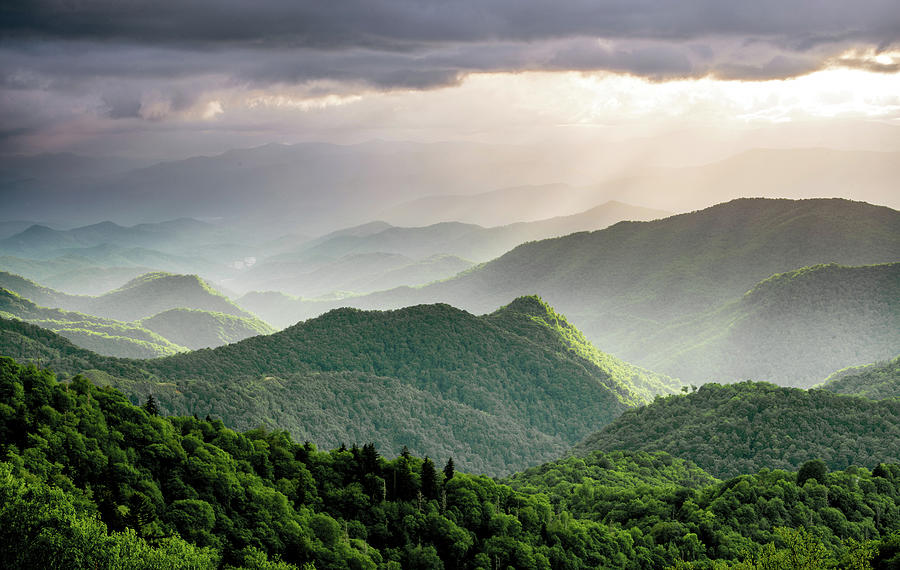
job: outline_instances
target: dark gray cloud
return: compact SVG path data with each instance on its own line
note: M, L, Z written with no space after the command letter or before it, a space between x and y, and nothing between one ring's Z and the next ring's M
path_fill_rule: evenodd
M4 69L4 85L36 69L61 86L60 77L148 77L167 78L208 73L226 74L236 81L293 83L321 79L363 83L381 88L428 88L456 83L466 73L484 71L561 70L611 70L660 79L711 74L752 79L789 76L810 72L847 45L892 46L900 35L900 13L894 0L753 0L472 0L345 0L330 2L307 0L152 0L37 0L3 4L0 8L0 49L20 59Z
M894 41L900 22L900 13L894 0L867 0L852 2L837 0L613 0L345 0L336 1L294 0L113 0L28 0L7 4L0 12L0 32L3 36L126 41L173 44L278 46L338 49L354 47L385 49L408 49L425 44L504 40L527 41L578 36L625 38L687 39L708 35L780 36L793 42L827 41L836 37L877 43Z
M842 59L843 66L897 73L897 62L880 63L864 55L900 47L900 14L896 0L474 0L23 0L0 3L0 116L12 139L24 132L36 132L65 118L76 123L86 114L122 121L160 121L192 108L207 92L301 85L313 96L393 89L430 89L457 84L469 73L577 70L628 73L657 81L701 76L753 80L791 77L815 71L853 48L860 56Z

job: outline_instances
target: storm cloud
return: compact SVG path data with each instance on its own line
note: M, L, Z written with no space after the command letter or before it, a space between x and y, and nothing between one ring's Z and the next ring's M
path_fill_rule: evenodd
M895 73L898 61L879 62L870 56L899 49L900 13L894 0L754 0L482 0L338 0L334 1L246 0L27 0L0 5L0 110L6 122L7 140L38 129L60 115L91 113L111 120L138 118L151 121L201 114L204 94L230 89L302 88L315 95L350 95L367 91L430 90L459 84L469 74L485 72L571 71L624 73L656 81L705 77L756 81L800 76L833 65ZM865 57L840 57L849 53L869 54Z
M100 48L110 51L98 73L112 75L197 72L198 66L208 71L233 75L236 80L297 82L323 78L363 82L380 87L425 88L454 83L460 75L469 72L573 69L618 71L657 78L717 74L737 78L785 77L811 71L848 46L890 47L899 39L900 11L893 0L870 0L852 3L841 0L756 1L684 0L597 1L509 0L472 1L348 0L333 2L270 0L251 2L230 0L160 1L132 0L41 0L6 4L0 11L1 49L32 53L35 47L97 57ZM174 52L150 65L136 55L135 47L155 53ZM119 54L120 45L131 48Z

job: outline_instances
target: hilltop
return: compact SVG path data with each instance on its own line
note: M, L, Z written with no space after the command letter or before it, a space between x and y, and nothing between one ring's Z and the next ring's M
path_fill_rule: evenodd
M236 342L252 336L270 334L275 332L272 327L256 318L235 316L223 313L191 309L178 308L168 310L138 321L144 327L176 343L191 349L210 348Z
M848 267L832 264L812 266L774 275L756 285L738 300L697 318L687 319L657 331L642 330L639 334L652 354L646 361L650 367L695 383L749 379L771 381L781 385L809 387L820 382L822 377L838 368L861 364L894 356L900 344L900 263L856 267Z

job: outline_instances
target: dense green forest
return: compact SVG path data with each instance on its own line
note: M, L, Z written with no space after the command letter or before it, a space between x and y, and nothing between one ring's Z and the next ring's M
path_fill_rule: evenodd
M874 468L881 461L900 462L900 401L876 401L819 390L805 390L778 387L768 383L743 382L731 385L706 384L688 395L660 398L647 406L628 411L611 424L579 443L573 451L577 456L595 451L625 450L662 451L690 460L717 477L731 477L746 473L754 473L764 468L794 470L809 458L822 459L830 469L844 469L852 465Z
M60 384L50 372L0 357L0 532L5 548L0 551L0 563L7 567L207 568L238 566L253 568L485 568L782 568L771 562L805 557L809 567L891 568L900 553L900 465L886 464L829 473L823 463L809 460L798 472L766 470L719 483L694 465L661 453L622 452L561 460L512 477L506 483L457 471L449 458L418 458L406 452L388 460L371 444L320 452L312 443L295 443L285 432L257 429L241 434L225 427L220 420L161 416L153 398L137 408L115 389L95 386L81 376Z
M880 400L900 397L900 355L891 360L858 367L853 367L836 372L827 378L820 388L842 394L850 394Z
M288 430L294 437L333 447L349 441L377 440L386 453L397 453L405 445L417 455L453 455L460 466L475 473L504 474L557 457L570 446L630 408L650 401L655 394L676 392L680 383L625 363L594 349L575 328L538 298L522 298L488 316L478 317L446 305L421 306L386 312L340 309L272 335L249 338L236 344L148 361L133 361L100 357L23 325L0 320L0 353L41 363L69 376L82 372L96 382L117 386L138 403L153 393L165 413L219 417L237 430L260 426Z

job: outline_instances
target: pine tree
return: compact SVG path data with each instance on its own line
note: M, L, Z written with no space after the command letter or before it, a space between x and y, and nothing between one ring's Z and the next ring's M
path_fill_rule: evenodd
M421 489L422 493L426 499L431 500L437 498L437 478L434 464L431 459L426 456L423 461L421 473Z
M144 410L149 414L156 417L159 413L158 405L153 395L151 393L148 398L143 407Z
M454 475L454 464L451 456L443 470L444 478L445 483L452 479Z

